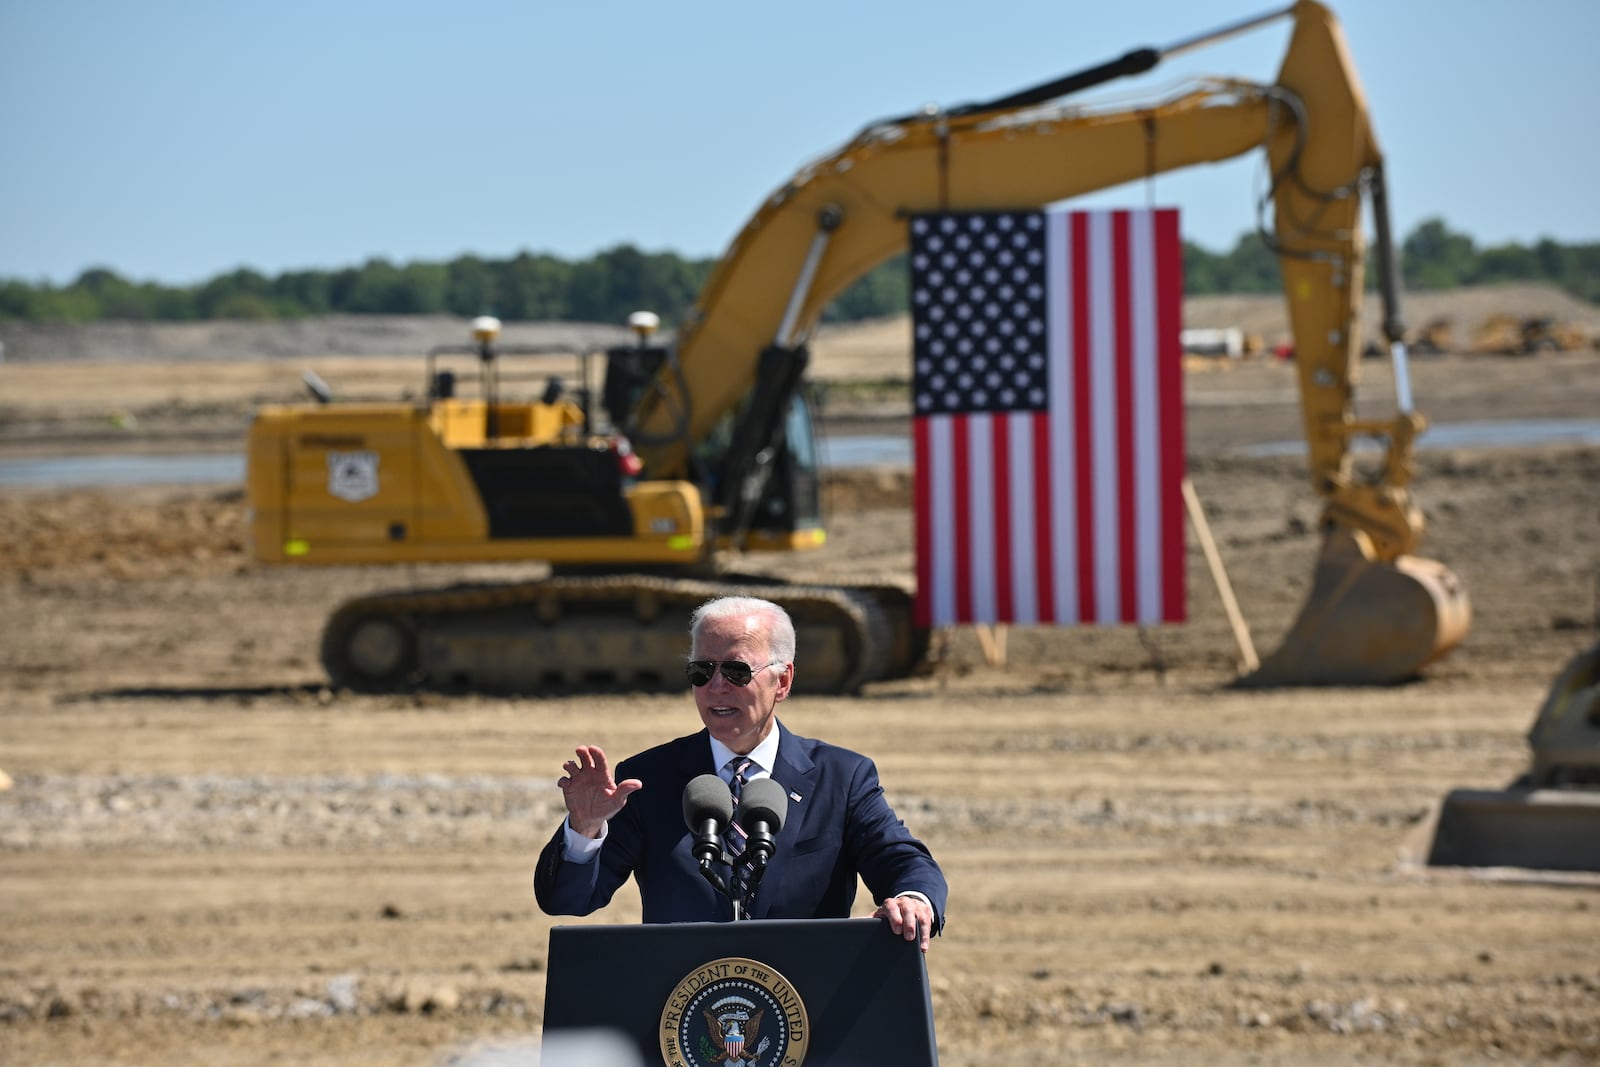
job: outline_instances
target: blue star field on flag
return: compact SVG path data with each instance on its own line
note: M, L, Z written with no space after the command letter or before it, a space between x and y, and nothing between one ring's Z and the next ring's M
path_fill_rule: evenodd
M916 415L1045 410L1047 400L1045 231L1041 212L961 213L913 217L910 226L910 278L914 317L913 388Z

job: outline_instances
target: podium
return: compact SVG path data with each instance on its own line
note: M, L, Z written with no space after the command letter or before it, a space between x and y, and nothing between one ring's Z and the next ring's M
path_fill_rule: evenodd
M551 929L544 1019L545 1067L566 1067L556 1050L579 1031L607 1031L624 1036L648 1067L773 1067L874 1065L934 1067L938 1060L926 963L917 944L894 936L883 919L820 919L612 926L558 926Z

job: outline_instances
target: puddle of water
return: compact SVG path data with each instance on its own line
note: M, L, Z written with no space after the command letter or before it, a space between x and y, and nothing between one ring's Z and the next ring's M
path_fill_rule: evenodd
M82 456L46 457L0 461L0 485L57 488L82 488L112 486L214 484L242 484L245 476L244 456L237 454L127 455L99 454ZM910 466L911 458L909 438L884 435L824 439L820 453L825 469L852 469L873 466Z
M0 461L0 485L66 488L177 484L242 484L245 472L242 454L123 455L103 454ZM1551 444L1600 445L1600 419L1554 419L1459 423L1431 426L1418 441L1419 449L1472 447L1503 448ZM820 452L825 469L855 469L874 466L907 467L911 466L911 439L891 434L823 438ZM1237 450L1238 454L1253 457L1297 455L1307 451L1303 440L1262 443ZM1356 452L1376 451L1376 441L1357 441Z
M243 484L245 470L244 455L235 454L119 455L102 454L64 457L44 457L0 462L0 485L64 488L182 484Z
M1581 445L1600 445L1600 419L1550 419L1546 420L1511 420L1499 422L1464 422L1430 426L1417 440L1418 450L1452 448L1508 448L1558 444ZM1264 443L1239 449L1239 454L1254 457L1302 455L1308 450L1303 440ZM1353 451L1359 453L1378 452L1382 446L1372 439L1361 439L1354 443Z
M879 466L910 467L912 459L910 438L905 436L881 435L864 435L851 437L828 437L821 440L820 453L822 467L830 469L854 469Z

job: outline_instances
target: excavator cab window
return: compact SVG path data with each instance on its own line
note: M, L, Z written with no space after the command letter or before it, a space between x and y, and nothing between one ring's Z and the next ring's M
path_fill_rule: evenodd
M820 524L820 471L811 400L806 389L800 389L794 396L785 419L785 428L772 463L772 471L756 510L752 526L786 533Z
M820 462L813 416L813 399L809 387L797 392L788 412L784 442L780 464L788 469L780 479L787 487L783 495L783 507L776 507L763 501L763 513L785 518L784 529L820 524Z
M721 489L725 478L759 478L760 490L753 507L729 509L723 533L739 538L744 532L757 531L781 536L821 525L819 452L814 421L814 402L809 382L796 391L786 407L781 426L768 447L757 457L735 455L736 426L744 412L736 411L725 417L694 451L694 465L708 499L736 501L740 493Z
M770 533L780 539L800 529L816 527L818 483L808 390L803 373L809 359L807 348L772 345L762 350L755 382L738 406L725 416L695 452L696 478L719 518L719 535L738 545L748 542L750 534Z
M668 358L669 351L665 346L631 345L610 348L606 352L606 367L600 401L613 427L625 427L644 392Z

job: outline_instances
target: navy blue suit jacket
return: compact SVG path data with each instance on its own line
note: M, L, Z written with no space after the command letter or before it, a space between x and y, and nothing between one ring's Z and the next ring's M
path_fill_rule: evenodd
M933 903L939 928L944 924L947 883L926 847L913 837L886 801L873 761L855 752L792 734L781 723L777 762L770 775L790 794L787 812L750 918L849 918L859 874L876 902L905 891L922 892ZM732 920L732 905L705 880L692 853L693 836L682 817L682 793L692 778L715 771L708 733L704 729L629 758L615 768L615 780L637 778L644 784L609 823L598 859L585 864L565 861L565 824L541 852L535 875L535 893L542 910L551 915L586 915L606 905L631 874L639 884L645 923Z

